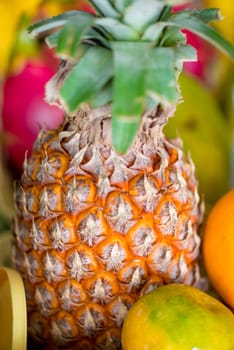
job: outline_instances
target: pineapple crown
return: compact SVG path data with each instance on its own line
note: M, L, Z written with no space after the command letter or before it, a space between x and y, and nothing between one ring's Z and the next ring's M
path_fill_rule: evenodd
M152 110L158 106L164 109L169 105L176 105L181 99L179 89L178 78L183 67L183 62L196 60L196 52L194 48L186 44L186 35L180 30L187 29L197 34L234 58L234 49L208 22L220 19L219 9L205 9L201 10L189 9L178 12L173 12L172 5L178 4L182 0L89 0L96 10L95 14L79 11L70 11L32 25L28 31L33 35L46 34L46 41L48 46L55 49L57 54L61 59L71 63L71 67L68 71L59 90L57 99L70 114L76 112L82 103L89 102L93 109L111 103L112 111L112 137L113 145L118 152L124 153L131 144L139 126L143 113L147 110Z

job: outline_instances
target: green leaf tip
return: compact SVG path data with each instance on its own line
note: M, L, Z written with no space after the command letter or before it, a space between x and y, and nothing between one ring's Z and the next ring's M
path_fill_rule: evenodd
M207 9L200 11L192 11L190 12L185 10L178 13L172 15L169 20L169 24L177 26L181 29L187 29L191 31L210 43L233 60L234 60L234 46L229 42L216 30L205 22L213 20L217 20L220 12L216 9Z
M31 37L35 37L42 33L44 33L52 30L62 26L73 17L76 16L79 11L71 11L65 12L59 15L37 22L28 27L28 31Z
M100 90L112 76L112 65L111 52L108 50L101 47L97 47L89 48L68 75L60 91L60 96L67 110L71 112L75 112L79 107L82 102L86 102Z

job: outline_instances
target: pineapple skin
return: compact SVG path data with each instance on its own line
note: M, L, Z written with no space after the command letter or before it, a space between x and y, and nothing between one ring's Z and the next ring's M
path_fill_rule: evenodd
M109 106L93 110L84 105L74 117L67 116L57 130L41 130L30 158L25 160L24 169L21 179L16 185L15 192L16 214L14 220L14 232L13 261L16 268L21 274L25 284L28 312L28 325L29 337L53 349L62 348L82 350L97 349L116 350L121 348L120 340L122 324L127 312L139 297L159 286L169 283L177 282L199 287L201 282L198 264L200 241L197 231L202 219L202 207L199 202L193 162L185 159L180 139L168 140L161 131L168 118L173 113L170 109L164 111L159 107L153 112L146 114L132 146L126 154L122 155L117 154L111 145L111 114Z

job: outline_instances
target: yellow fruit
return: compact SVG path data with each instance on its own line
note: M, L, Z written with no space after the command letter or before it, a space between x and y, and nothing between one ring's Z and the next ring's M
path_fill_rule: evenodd
M128 313L123 325L122 334L122 350L129 350L202 350L234 350L234 316L229 309L225 307L222 303L205 293L193 287L176 284L171 284L166 286L160 287L149 293L137 301Z
M234 310L234 231L234 190L231 190L220 199L211 210L206 223L204 232L203 251L205 266L209 277L214 287L226 303Z
M27 1L15 0L8 1L4 0L0 2L0 30L4 35L4 40L0 40L0 75L4 74L7 68L10 55L10 51L12 47L17 31L17 26L21 16L24 14L31 14L29 15L35 14L37 8L41 0L31 0Z

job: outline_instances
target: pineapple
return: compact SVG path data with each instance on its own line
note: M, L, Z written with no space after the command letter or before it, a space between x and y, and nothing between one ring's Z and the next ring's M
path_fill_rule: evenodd
M30 158L25 158L23 174L15 189L15 204L13 260L16 268L23 277L27 299L29 336L35 341L52 348L120 350L121 325L128 311L138 298L161 285L175 282L201 287L202 283L198 264L200 240L198 233L203 211L199 198L192 160L183 154L181 139L169 140L163 135L163 128L181 100L179 92L178 79L184 61L195 58L194 49L188 46L180 28L186 27L197 32L233 55L232 50L206 22L218 17L217 10L187 11L174 14L170 5L162 0L91 0L97 15L76 11L68 12L32 26L29 30L34 34L47 33L47 44L55 49L61 60L58 72L47 87L47 101L61 105L64 110L64 120L56 130L41 129Z

